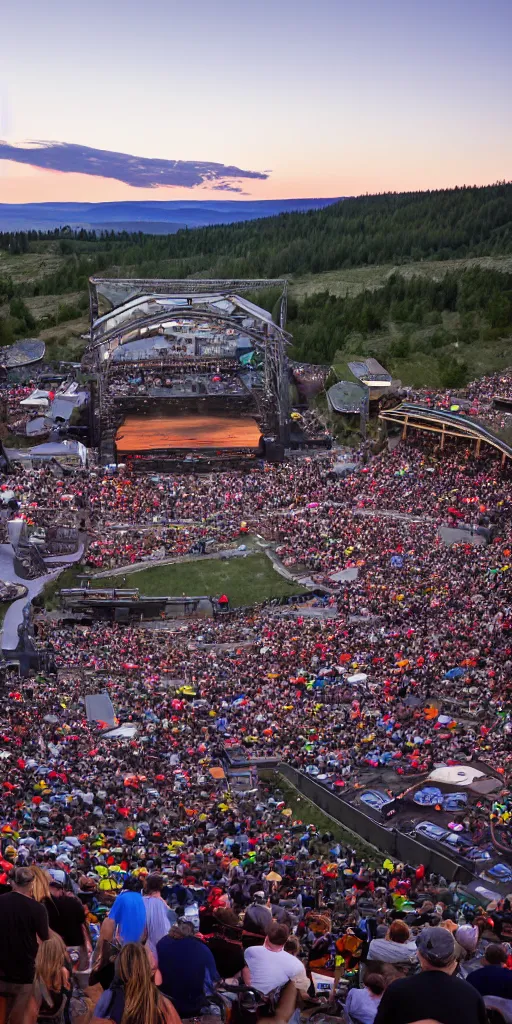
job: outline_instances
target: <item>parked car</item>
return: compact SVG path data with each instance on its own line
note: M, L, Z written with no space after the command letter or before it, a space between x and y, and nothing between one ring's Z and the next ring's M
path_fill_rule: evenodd
M461 849L468 849L472 846L471 840L457 832L448 832L442 842L452 848Z
M457 811L464 810L467 804L468 798L467 793L457 792L449 793L444 795L442 802L444 810L449 811Z
M417 822L415 826L415 832L419 835L440 842L446 839L449 834L446 829L431 822L427 821Z
M424 806L433 806L437 804L442 804L443 800L443 796L441 791L439 788L431 786L426 786L416 791L413 799L415 803Z
M360 795L361 802L373 808L378 810L382 809L383 805L389 802L390 798L384 791L376 790L368 790Z
M476 847L471 847L464 854L467 858L473 861L477 861L486 862L491 860L491 854L487 850Z

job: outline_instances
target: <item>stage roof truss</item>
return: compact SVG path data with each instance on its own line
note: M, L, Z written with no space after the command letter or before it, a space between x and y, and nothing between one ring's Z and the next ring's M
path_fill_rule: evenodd
M164 325L176 320L176 335L181 325L189 323L196 326L196 333L210 325L213 334L235 334L251 339L253 345L264 353L264 374L263 401L270 432L278 435L282 443L287 443L289 431L289 414L288 373L286 349L292 338L285 330L287 306L287 281L280 279L215 280L191 279L181 280L113 279L91 278L89 283L91 324L89 345L83 363L98 374L100 420L104 419L106 395L104 380L113 353L125 344L164 331ZM280 292L279 324L274 323L271 313L243 296L256 291L278 288ZM113 308L99 316L99 298L105 299Z
M99 301L102 297L114 309L127 303L131 300L149 295L182 297L188 299L206 295L241 295L257 291L272 289L279 289L286 302L287 288L287 279L168 279L108 278L91 277L89 283L91 323L99 318Z
M291 336L276 325L263 322L260 328L244 326L235 317L216 312L188 308L180 313L179 319L200 325L204 322L214 322L218 327L218 333L233 330L241 335L250 337L256 347L266 348L270 342L277 341L284 347L291 342ZM109 357L118 347L135 340L139 336L149 335L173 318L168 311L128 322L123 328L115 327L91 342L87 351L101 361Z

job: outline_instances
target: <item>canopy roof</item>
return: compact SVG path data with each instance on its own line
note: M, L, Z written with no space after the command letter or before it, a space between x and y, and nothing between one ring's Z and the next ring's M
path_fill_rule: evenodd
M241 292L279 286L281 290L281 322L284 323L286 311L286 281L244 281L158 280L106 280L90 278L91 322L89 352L101 361L110 357L119 346L159 333L177 336L194 334L208 341L223 335L234 339L239 334L261 345L271 338L289 339L282 327L274 323L271 313L244 296ZM100 299L103 306L112 306L104 312L100 312Z
M477 779L484 778L484 773L468 764L464 765L459 765L439 767L430 773L429 780L439 782L465 787L470 785Z

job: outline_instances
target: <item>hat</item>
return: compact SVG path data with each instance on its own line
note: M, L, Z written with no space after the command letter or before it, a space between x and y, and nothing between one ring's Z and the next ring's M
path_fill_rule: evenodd
M454 939L451 933L446 929L439 927L429 927L420 932L416 941L417 948L420 954L434 967L444 967L451 963L455 957L455 948Z
M478 927L466 924L459 927L455 934L455 939L464 950L471 953L476 951L478 945L479 935Z
M48 873L50 874L52 880L50 884L54 884L54 881L64 886L66 879L65 871L51 868Z

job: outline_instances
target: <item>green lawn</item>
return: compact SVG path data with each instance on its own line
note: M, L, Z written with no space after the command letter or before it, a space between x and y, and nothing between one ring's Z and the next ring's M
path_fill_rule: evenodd
M84 572L81 563L73 563L63 570L57 577L46 584L40 594L35 597L33 602L35 607L44 607L47 611L54 610L60 607L59 591L62 589L74 588L80 586L80 581L77 577Z
M304 796L299 794L298 790L282 775L276 771L268 770L260 770L259 775L260 779L270 785L273 795L285 800L286 806L291 808L293 812L292 820L300 819L306 824L315 824L320 835L331 832L338 841L349 846L372 867L376 867L382 864L383 856L370 844L323 812L319 807ZM328 849L331 843L322 852L328 853Z
M231 607L250 606L271 598L302 593L307 590L298 584L288 581L275 571L269 559L263 553L225 560L212 558L152 567L134 572L91 580L91 586L95 588L138 588L141 596L210 596L217 597L224 593L228 595Z

